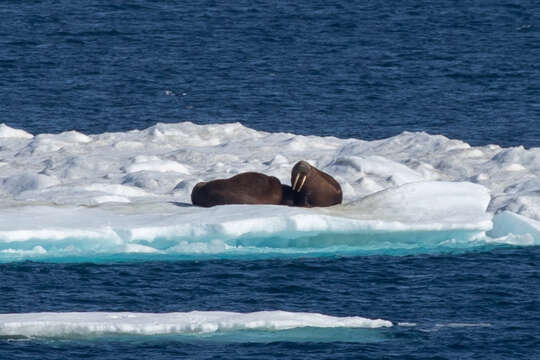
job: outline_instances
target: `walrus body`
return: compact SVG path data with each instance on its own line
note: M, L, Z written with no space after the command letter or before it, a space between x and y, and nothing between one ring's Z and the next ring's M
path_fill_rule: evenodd
M220 179L207 182L198 183L193 189L191 195L192 203L197 206L208 207L219 205L234 204L272 204L277 205L281 204L282 198L282 186L279 180L275 177L253 172L245 172L227 179Z
M335 205L341 203L343 197L341 188L338 182L332 177L304 161L300 161L292 168L291 176L292 190L296 192L295 202L295 206L310 207L323 207Z
M298 194L294 191L293 190L291 186L286 185L282 185L282 199L280 205L291 206L296 206L296 202L298 201Z
M342 191L340 185L335 179L304 161L300 161L293 168L291 176L292 186L284 185L275 177L253 172L242 173L227 179L220 179L196 184L191 193L191 200L194 205L205 207L230 204L267 204L306 207L322 207L335 205L342 202Z

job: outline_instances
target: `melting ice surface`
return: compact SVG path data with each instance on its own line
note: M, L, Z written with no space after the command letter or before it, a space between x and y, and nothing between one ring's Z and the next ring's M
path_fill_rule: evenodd
M0 197L0 262L28 259L62 261L145 258L299 256L329 254L403 254L474 248L493 244L540 245L540 148L502 148L496 145L473 147L461 141L424 133L404 133L387 139L372 141L262 132L247 128L238 123L202 126L186 122L175 124L158 124L147 129L87 136L77 132L35 135L0 124ZM306 209L277 206L223 206L207 209L190 206L190 190L199 181L230 177L240 172L255 171L278 177L282 183L290 184L290 170L301 158L331 174L343 185L344 204L329 208Z
M122 335L178 335L203 337L207 338L216 336L228 342L233 337L236 341L255 340L254 335L275 341L277 332L281 332L284 339L292 340L313 340L314 336L330 341L334 338L344 341L343 335L350 334L350 329L368 329L389 327L393 325L390 321L378 319L369 319L357 316L343 317L336 317L315 313L310 313L275 311L264 311L249 313L243 313L212 311L194 311L190 312L162 313L106 312L33 313L15 314L0 314L0 338L38 337L57 338ZM355 336L366 339L366 333Z

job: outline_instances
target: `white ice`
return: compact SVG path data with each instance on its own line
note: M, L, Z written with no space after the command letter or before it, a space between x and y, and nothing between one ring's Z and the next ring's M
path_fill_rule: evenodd
M314 313L275 311L264 311L248 313L244 313L213 311L194 311L190 312L156 313L110 312L22 313L0 314L0 336L54 337L92 336L117 334L140 335L190 334L203 334L244 330L274 331L308 327L315 328L371 328L392 327L392 322L380 319L369 319L357 316L343 317L337 317Z
M407 234L430 246L444 243L478 241L533 245L540 244L540 148L502 148L496 145L476 147L438 135L406 132L387 139L372 141L263 132L247 128L238 123L203 126L186 122L175 124L158 124L145 130L87 135L72 131L56 134L35 135L0 124L0 258L18 254L22 257L55 253L116 252L224 252L247 247L285 248L289 247L354 246L363 241L366 248L412 246L401 241ZM304 209L273 206L229 206L206 209L189 206L191 189L199 181L229 177L241 172L256 171L278 177L283 183L290 184L290 170L301 158L336 177L344 191L344 205L321 209Z

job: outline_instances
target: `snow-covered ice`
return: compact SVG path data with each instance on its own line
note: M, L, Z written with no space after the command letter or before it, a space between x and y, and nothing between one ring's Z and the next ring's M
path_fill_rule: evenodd
M201 125L186 122L175 124L158 124L145 130L87 135L72 131L56 134L32 134L0 124L0 261L32 257L130 253L172 254L179 253L221 253L267 249L281 250L329 248L337 246L358 247L368 250L434 247L451 244L505 243L523 245L538 245L540 241L540 148L502 148L496 145L476 147L438 135L406 132L387 139L372 141L263 132L247 128L238 123L219 125ZM290 184L290 172L293 165L303 159L332 175L341 183L344 193L344 204L329 208L306 209L275 206L228 206L205 209L190 206L190 191L196 182L228 177L247 171L256 171L278 177L282 183Z

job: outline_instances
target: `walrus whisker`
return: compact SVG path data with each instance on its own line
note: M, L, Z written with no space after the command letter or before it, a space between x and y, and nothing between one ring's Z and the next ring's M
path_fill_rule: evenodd
M299 172L296 176L295 181L294 179L294 183L292 187L293 190L297 190L295 189L296 187L296 185L298 181L300 175Z
M299 187L297 191L300 192L307 178L307 176L304 176Z

